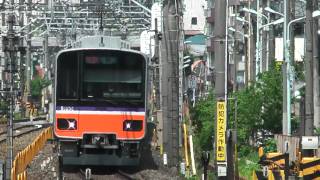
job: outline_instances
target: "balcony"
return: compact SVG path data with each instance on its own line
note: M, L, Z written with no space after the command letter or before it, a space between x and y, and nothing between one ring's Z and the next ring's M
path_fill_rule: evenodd
M211 37L207 39L206 43L206 47L208 52L214 52L214 39L215 38Z
M209 8L208 10L207 8L206 15L206 19L208 23L210 23L214 24L214 8Z

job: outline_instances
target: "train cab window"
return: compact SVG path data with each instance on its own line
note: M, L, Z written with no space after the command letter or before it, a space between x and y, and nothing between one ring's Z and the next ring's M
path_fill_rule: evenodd
M129 99L142 100L144 97L144 59L139 55L120 52L96 53L97 52L84 55L83 65L83 69L82 90L83 88L82 97L84 99L116 100L123 99Z
M57 63L57 98L60 99L78 99L78 60L77 53L75 52L66 52L61 54L58 58Z

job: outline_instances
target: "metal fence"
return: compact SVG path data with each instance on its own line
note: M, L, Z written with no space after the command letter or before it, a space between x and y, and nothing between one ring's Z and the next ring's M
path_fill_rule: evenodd
M53 127L48 127L47 129L43 130L41 134L28 146L23 150L17 154L13 162L13 164L11 172L11 179L14 180L25 180L27 176L26 173L26 168L27 166L44 146L47 140L53 137L52 128Z
M275 138L277 143L277 151L281 153L285 153L285 152L289 153L289 157L290 161L294 161L297 160L298 155L299 151L300 138L298 137L293 136L289 136L278 134L274 135Z

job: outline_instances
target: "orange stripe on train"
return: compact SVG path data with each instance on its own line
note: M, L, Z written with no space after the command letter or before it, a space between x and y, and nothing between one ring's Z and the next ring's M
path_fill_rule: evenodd
M103 133L108 134L116 134L117 139L143 139L145 132L145 123L143 123L142 131L123 131L123 121L128 120L140 120L145 121L145 115L131 115L127 114L119 115L91 115L93 114L88 115L80 114L82 115L74 114L56 114L56 120L59 118L71 118L77 120L77 130L60 130L55 127L55 132L56 136L60 137L73 138L82 138L84 133L85 134Z

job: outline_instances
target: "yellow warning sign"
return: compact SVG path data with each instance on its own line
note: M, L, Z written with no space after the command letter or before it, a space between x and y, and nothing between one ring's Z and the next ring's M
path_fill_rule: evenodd
M225 139L226 127L226 106L224 101L218 101L217 104L217 126L216 139L217 137L216 146L216 155L217 161L221 162L226 161L226 143Z

